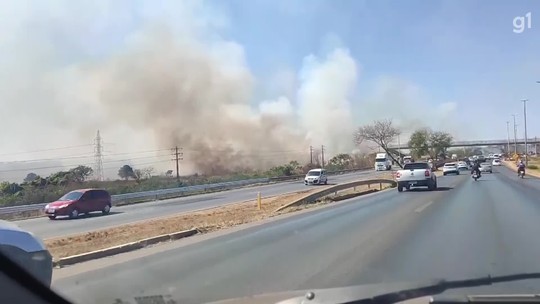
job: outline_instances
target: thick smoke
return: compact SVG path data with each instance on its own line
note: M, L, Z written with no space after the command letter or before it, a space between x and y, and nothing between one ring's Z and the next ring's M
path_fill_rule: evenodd
M277 75L251 75L242 46L223 37L229 23L226 16L203 1L166 1L138 2L120 1L36 1L29 5L20 1L5 2L0 20L0 46L2 50L0 77L0 99L5 111L0 111L0 120L7 131L3 136L3 153L42 149L92 143L98 128L105 140L106 153L168 149L178 145L184 150L181 173L196 172L215 174L247 168L264 169L293 160L309 162L309 146L319 147L325 144L328 160L333 154L350 152L353 148L352 134L355 127L380 118L394 118L400 127L411 129L415 126L432 126L436 123L456 121L452 102L440 108L432 106L430 97L422 96L414 85L394 79L382 78L366 86L367 90L358 94L358 65L344 46L325 46L325 53L298 58L301 67L296 71L287 66ZM174 168L169 151L161 151L152 159L125 161L136 166L154 166L157 173ZM114 178L122 162L104 164L108 177ZM70 151L58 151L58 155L39 154L38 158L71 156ZM2 179L20 179L29 172L21 171L19 175L1 174ZM76 163L72 160L61 163L70 167ZM269 88L272 94L259 94ZM94 163L90 157L84 163Z
M244 62L243 52L240 46L232 42L218 41L209 46L194 40L178 40L171 34L161 31L147 33L144 39L119 54L88 66L80 72L89 84L85 87L99 88L99 105L108 117L107 121L120 125L125 124L136 130L151 130L159 147L183 146L185 161L196 171L207 174L216 174L247 168L263 169L292 160L308 161L310 144L331 146L334 151L349 152L352 148L350 136L352 128L348 96L356 80L356 64L346 50L337 49L321 60L313 56L306 57L300 76L298 99L299 106L295 108L290 100L283 96L259 103L258 108L252 106L253 77Z

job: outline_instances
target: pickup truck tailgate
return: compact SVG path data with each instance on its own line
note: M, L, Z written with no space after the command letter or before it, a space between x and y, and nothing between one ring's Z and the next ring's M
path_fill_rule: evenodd
M399 177L397 177L398 182L399 181L416 181L425 179L429 178L429 176L425 176L425 172L426 170L419 169L415 169L413 170L402 170L398 171L399 173Z

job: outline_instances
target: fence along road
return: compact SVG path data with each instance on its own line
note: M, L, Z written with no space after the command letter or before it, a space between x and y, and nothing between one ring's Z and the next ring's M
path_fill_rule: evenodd
M302 181L293 181L246 188L235 189L227 191L204 194L124 206L113 207L109 215L103 216L99 213L74 220L59 218L55 221L51 221L44 217L18 221L17 224L22 228L30 231L42 238L47 238L63 236L91 231L133 222L143 220L206 208L214 207L247 200L255 199L258 191L264 196L271 196L291 192L305 190L306 188ZM329 176L329 184L349 182L360 178L364 179L382 172L368 171L360 171Z

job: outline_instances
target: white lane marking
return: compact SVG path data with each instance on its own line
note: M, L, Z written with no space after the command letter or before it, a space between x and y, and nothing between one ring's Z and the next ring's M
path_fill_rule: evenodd
M427 203L426 204L415 209L414 212L419 213L420 213L425 209L430 206L433 202L434 201L431 201Z

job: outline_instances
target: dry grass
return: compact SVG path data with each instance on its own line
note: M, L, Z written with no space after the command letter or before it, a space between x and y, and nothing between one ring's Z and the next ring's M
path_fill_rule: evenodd
M106 248L160 235L196 228L203 232L209 232L246 223L257 221L276 215L273 211L279 207L316 191L320 191L323 187L316 187L305 191L262 199L262 209L258 209L256 200L211 209L192 213L188 213L166 218L156 219L130 224L68 237L55 238L45 240L46 245L55 259Z

